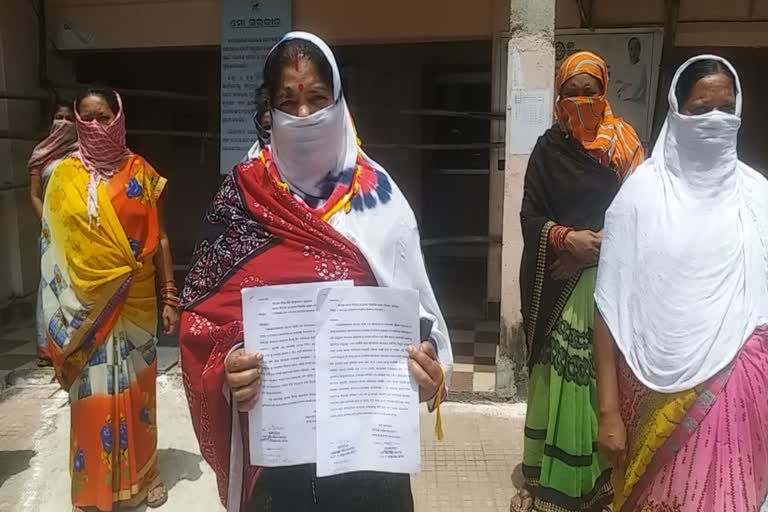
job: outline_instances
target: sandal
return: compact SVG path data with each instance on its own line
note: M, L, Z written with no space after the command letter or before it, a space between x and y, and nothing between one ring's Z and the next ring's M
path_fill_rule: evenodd
M37 365L39 368L43 368L52 367L53 365L51 359L46 357L38 357L37 360ZM74 511L77 512L79 511Z
M510 512L530 512L533 508L533 497L530 492L524 489L518 490L518 494L511 499L510 508Z
M147 507L154 509L158 508L164 505L168 500L168 491L166 487L163 483L160 483L148 492L146 503ZM156 497L152 498L153 494Z

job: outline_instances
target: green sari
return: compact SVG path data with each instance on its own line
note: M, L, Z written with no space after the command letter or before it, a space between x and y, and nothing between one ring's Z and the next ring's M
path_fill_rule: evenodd
M605 167L576 141L556 125L540 137L530 157L525 178L521 217L524 245L520 274L522 311L529 354L529 390L524 449L523 472L536 510L548 512L599 511L609 506L612 498L611 473L606 462L597 451L596 383L592 357L592 337L596 267L588 268L569 280L555 280L550 269L560 255L551 246L549 234L555 226L599 232L603 229L605 213L619 190L624 176L630 170Z
M523 471L528 489L534 497L534 509L546 512L599 511L610 504L613 493L610 478L610 468L597 449L597 400L595 374L592 359L592 338L596 266L583 272L549 334L547 346L531 363L528 406L525 429Z

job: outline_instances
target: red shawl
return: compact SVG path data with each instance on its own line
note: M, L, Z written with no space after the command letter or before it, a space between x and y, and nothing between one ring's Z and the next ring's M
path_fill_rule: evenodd
M183 376L194 428L204 457L216 473L220 497L226 506L229 482L232 411L225 396L224 359L234 346L243 341L241 289L257 286L351 279L357 285L376 285L375 280L367 262L357 248L322 219L322 215L345 205L359 188L355 179L339 184L323 209L311 210L292 196L278 180L273 164L256 159L241 165L225 179L205 217L201 238L198 242L182 296L185 311L181 321L180 344ZM244 435L245 476L242 504L249 502L260 468L250 467L248 459L247 434Z

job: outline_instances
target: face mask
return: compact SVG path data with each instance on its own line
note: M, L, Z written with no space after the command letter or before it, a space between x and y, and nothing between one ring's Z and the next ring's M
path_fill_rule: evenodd
M68 129L74 126L74 123L66 119L55 119L52 123L50 133L52 134L62 130Z
M688 116L673 112L669 115L664 157L666 166L674 173L680 175L693 182L718 182L732 175L738 163L737 142L741 120L739 116L715 110L702 115Z
M271 148L279 171L291 187L303 194L318 197L324 197L329 182L342 171L343 161L346 150L346 140L344 126L344 110L342 100L307 117L297 117L278 110L272 110Z
M561 98L557 104L558 120L566 131L574 137L582 141L589 141L593 140L603 119L603 115L607 105L606 99L600 96L592 97L579 96L577 97Z

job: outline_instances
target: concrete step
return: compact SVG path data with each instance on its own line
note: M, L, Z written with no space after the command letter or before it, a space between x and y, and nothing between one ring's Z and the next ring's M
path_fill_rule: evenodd
M483 320L475 322L474 328L476 342L483 343L489 343L498 344L500 341L500 322L492 320Z

